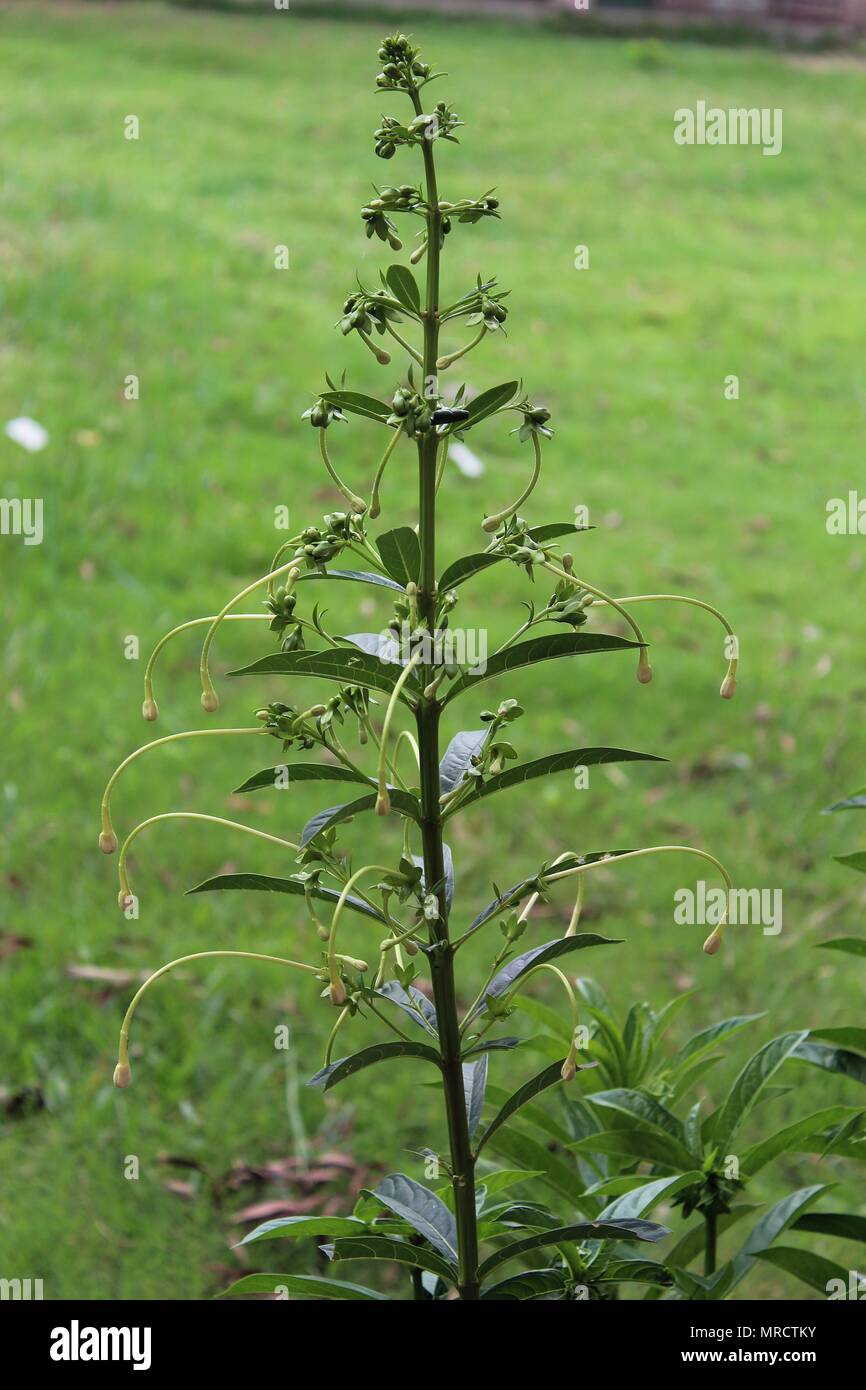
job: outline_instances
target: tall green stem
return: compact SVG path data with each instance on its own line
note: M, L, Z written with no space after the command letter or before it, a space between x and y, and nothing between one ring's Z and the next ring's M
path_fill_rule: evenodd
M461 1299L478 1299L479 1293L474 1167L464 1095L460 1037L454 973L454 949L449 937L445 882L445 868L439 798L439 733L440 707L435 698L420 700L417 712L421 791L421 831L426 891L438 893L439 917L430 925L430 968L437 1015L458 1240L458 1286ZM436 469L439 440L433 431L419 438L419 534L421 557L418 596L419 612L433 638L436 618ZM436 377L439 336L439 281L441 216L431 141L423 142L427 205L427 253L423 356L424 392ZM425 690L435 673L431 665L422 670ZM417 114L422 110L418 92L411 93Z
M717 1214L708 1212L705 1216L705 1222L706 1236L704 1270L705 1276L711 1275L715 1272L716 1264Z

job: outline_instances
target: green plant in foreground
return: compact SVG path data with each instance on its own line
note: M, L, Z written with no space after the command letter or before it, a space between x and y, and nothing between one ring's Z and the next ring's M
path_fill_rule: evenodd
M659 1241L667 1229L640 1217L593 1214L551 1223L530 1204L488 1203L507 1178L487 1178L482 1202L475 1169L486 1142L536 1095L585 1071L577 996L559 958L613 942L579 929L585 882L600 867L676 851L710 863L730 893L732 881L719 861L701 849L667 844L629 850L566 852L503 892L457 934L452 931L453 862L443 833L449 821L486 797L560 771L615 761L658 761L653 755L616 748L574 748L520 762L512 739L525 710L513 697L479 713L480 728L458 732L440 752L441 717L485 681L549 660L616 652L635 654L638 681L652 681L647 639L632 612L640 602L680 602L705 609L724 627L727 668L720 694L730 699L736 685L737 645L730 623L712 605L688 596L650 593L616 598L583 576L557 543L586 529L571 522L532 525L521 516L541 474L543 444L552 437L549 412L511 380L470 398L464 385L447 393L441 375L505 326L505 292L482 276L453 302L440 296L440 254L453 229L500 215L492 193L448 202L439 195L434 151L438 141L454 142L462 121L444 101L427 107L421 93L437 77L405 35L384 40L377 86L411 102L407 124L387 115L375 133L376 154L389 161L400 148L422 157L423 181L380 188L361 212L368 233L400 251L397 218L415 218L421 229L409 263L426 268L423 291L409 266L393 263L373 290L360 284L345 300L339 324L343 336L355 335L384 367L395 342L409 360L388 401L347 389L330 379L305 415L341 506L282 545L267 570L211 615L186 622L162 638L146 668L143 717L156 720L155 661L168 640L196 625L205 629L200 665L202 707L210 714L220 705L211 670L212 647L225 621L267 621L279 649L233 675L293 676L289 699L262 704L249 727L184 731L138 748L112 775L103 798L100 848L117 849L110 803L127 763L158 745L205 736L277 738L283 753L322 750L323 761L287 760L251 776L240 792L311 781L347 784L349 800L321 811L291 841L216 817L172 811L136 825L121 848L119 902L129 906L128 847L145 827L166 819L201 818L271 841L291 854L296 868L284 877L237 873L212 878L191 891L264 890L302 898L316 944L309 961L231 951L202 952L167 963L138 990L123 1021L115 1081L125 1087L131 1078L127 1041L134 1012L154 981L188 961L224 955L267 961L314 977L325 1006L337 1010L315 1085L326 1091L361 1069L394 1058L423 1063L442 1085L449 1152L426 1157L449 1176L444 1194L399 1173L383 1180L352 1218L322 1218L302 1229L283 1222L274 1232L334 1236L328 1252L334 1261L386 1259L409 1266L415 1297L505 1298L531 1296L525 1273L492 1279L498 1266L550 1247L556 1261L539 1274L543 1295L567 1296L603 1248L607 1267L632 1264L632 1243ZM530 454L527 482L511 500L495 497L483 522L484 548L437 569L437 501L450 442L505 414ZM490 1032L511 1013L527 986L545 980L564 996L569 1022L563 1055L505 1099L496 1117L482 1125L489 1060L520 1041ZM551 591L484 662L467 658L467 632L453 626L463 588L473 577L510 562ZM300 601L308 581L370 585L394 605L385 631L344 635L328 632L317 604L307 613ZM331 442L351 416L378 428L387 438L366 500L345 482ZM371 536L393 457L408 450L418 461L419 523ZM354 865L336 844L340 825L369 812L394 818L400 832L390 862ZM466 941L500 926L498 947L468 1009L459 1009L454 966ZM527 948L517 945L531 927L532 907L562 884L574 892L574 906L566 935ZM372 1298L381 1295L340 1280L254 1275L311 1297ZM335 1061L340 1030L354 1017L373 1020L394 1035ZM347 917L377 932L369 961L338 950ZM614 612L631 636L584 630L595 608ZM306 704L294 691L306 679L327 683L332 694ZM373 771L346 744L349 729L376 760ZM724 913L703 945L710 955L722 945ZM258 593L265 613L238 613L239 606Z

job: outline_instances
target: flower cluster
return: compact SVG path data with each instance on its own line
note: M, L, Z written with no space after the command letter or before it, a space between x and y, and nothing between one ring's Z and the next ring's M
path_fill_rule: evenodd
M420 60L419 55L420 49L413 45L407 36L399 33L384 40L378 51L378 57L383 66L382 71L377 75L376 84L379 89L410 91L417 89L435 76L432 71L431 65Z
M365 224L367 238L371 238L374 234L396 251L402 250L402 243L397 233L396 226L388 214L421 212L424 205L420 191L414 185L402 185L398 188L387 187L380 190L361 210L361 217Z
M406 126L391 116L383 116L381 124L374 132L374 151L380 158L391 159L399 146L410 146L442 138L457 143L454 131L464 124L455 111L444 102L440 102L430 113L420 113Z

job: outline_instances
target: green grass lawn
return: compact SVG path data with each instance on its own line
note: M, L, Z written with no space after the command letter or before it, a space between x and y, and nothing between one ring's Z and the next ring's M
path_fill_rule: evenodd
M188 1157L213 1173L286 1155L304 1132L381 1172L418 1163L411 1152L443 1143L432 1093L376 1069L325 1099L298 1084L318 1066L330 1019L310 990L254 964L193 969L151 993L137 1021L136 1085L123 1095L110 1086L117 1029L130 988L69 973L82 965L139 974L185 952L224 947L293 954L307 928L280 899L183 897L184 889L226 866L279 873L286 859L276 847L195 826L150 831L133 857L140 921L118 915L114 864L96 852L100 792L111 769L146 737L201 725L194 635L167 650L158 676L159 726L139 720L143 659L167 627L213 610L265 568L276 546L272 509L284 503L300 526L333 506L302 412L330 369L361 390L387 393L394 377L332 328L357 271L370 283L390 257L364 238L358 213L373 180L411 177L407 157L380 165L369 138L382 106L371 85L382 24L281 14L252 18L133 6L1 8L3 195L0 211L0 418L31 414L50 430L50 447L33 456L0 437L1 495L44 497L44 544L2 537L4 910L0 928L0 1083L8 1097L40 1087L45 1109L0 1118L0 1275L44 1278L46 1297L194 1299L224 1286L237 1207L280 1191L247 1187L214 1204L195 1170L186 1197L168 1189L163 1154ZM650 71L628 43L433 19L414 26L468 128L439 154L444 197L499 191L503 222L456 230L447 247L445 280L456 298L481 270L512 289L509 336L474 353L465 372L475 390L516 375L554 411L556 430L530 519L568 519L585 503L597 528L579 541L579 569L609 592L690 591L729 612L743 649L738 699L720 701L721 630L698 610L642 607L657 678L640 688L627 658L547 666L535 691L524 674L486 691L529 703L515 734L523 756L587 742L664 753L670 763L595 773L586 792L560 776L465 816L451 838L457 861L456 921L469 922L497 880L510 883L557 852L685 840L720 855L740 885L784 890L782 935L732 932L716 959L700 954L701 932L672 925L672 892L695 878L688 860L604 872L590 882L586 921L628 943L595 968L619 1008L694 988L674 1038L728 1014L769 1011L750 1035L754 1045L787 1028L858 1021L864 975L813 945L862 926L863 883L830 860L858 844L856 823L818 818L820 808L865 781L862 538L827 537L824 504L862 482L866 70L762 52L667 45ZM322 788L240 800L230 792L260 765L240 738L158 750L131 769L115 797L118 831L173 807L233 816L289 837L323 801ZM520 491L527 456L499 423L473 441L488 469L480 482L449 472L443 495L442 562L478 546L480 518ZM680 148L672 142L673 111L702 97L711 105L784 108L784 151L772 160L753 148ZM519 622L528 582L512 567L467 587L460 620L502 638ZM379 628L391 609L352 587L327 601L332 629ZM232 623L217 640L217 669L240 665L266 649L258 626ZM370 434L356 421L337 441L343 471L363 492L371 476ZM392 471L384 526L413 520L414 480L408 450ZM243 726L267 687L221 681L224 723ZM857 1100L840 1083L794 1072L795 1098ZM393 827L364 822L347 832L358 853L393 842ZM783 1095L751 1125L782 1126L792 1099ZM766 1296L792 1296L792 1286L771 1272L759 1286ZM295 1039L288 1061L272 1044L281 1023ZM786 1176L817 1180L807 1159L788 1161ZM527 1065L505 1059L493 1071L500 1085ZM730 1075L747 1053L739 1040L718 1075ZM589 245L590 270L573 269L575 245ZM272 268L278 243L290 247L290 271ZM140 638L142 661L124 659L126 636ZM127 115L140 117L140 140L123 139ZM140 377L140 400L123 399L128 374ZM740 400L724 399L727 375L740 377ZM359 951L370 936L363 924L346 935ZM126 1156L140 1159L139 1181L123 1176ZM569 902L547 908L556 930Z

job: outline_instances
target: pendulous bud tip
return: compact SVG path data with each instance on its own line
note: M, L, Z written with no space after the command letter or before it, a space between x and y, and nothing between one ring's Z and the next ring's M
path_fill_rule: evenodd
M482 523L482 530L488 533L494 532L498 529L500 522L496 517L487 517Z
M118 894L118 904L121 911L124 912L133 905L134 899L132 893L127 889L121 889Z
M736 691L736 677L729 673L724 679L720 688L720 694L723 699L732 699Z
M106 854L112 854L116 852L117 848L117 838L113 831L102 831L99 837L99 847L102 852Z
M389 814L391 810L390 798L387 791L385 791L378 794L375 806L375 813L380 816L384 816Z
M152 698L146 698L142 705L142 715L145 721L152 722L158 720L158 707L156 701Z
M331 982L329 989L329 995L331 1002L334 1006L339 1007L345 1004L347 997L347 992L342 980L337 979Z
M418 947L414 941L407 940L402 943L407 955L411 957L417 955L418 951Z
M211 689L202 692L201 699L202 708L209 713L215 712L219 707L219 699L215 690Z
M642 646L637 671L637 678L640 683L647 684L651 682L653 677L653 672L647 656L646 648Z
M564 1081L570 1081L576 1076L576 1066L574 1060L569 1056L564 1062L561 1069L561 1076Z
M722 944L723 937L720 929L718 926L706 940L703 945L703 952L709 955L715 955L719 950Z
M118 1063L113 1074L113 1082L115 1086L122 1089L128 1087L131 1083L131 1069L128 1063Z

